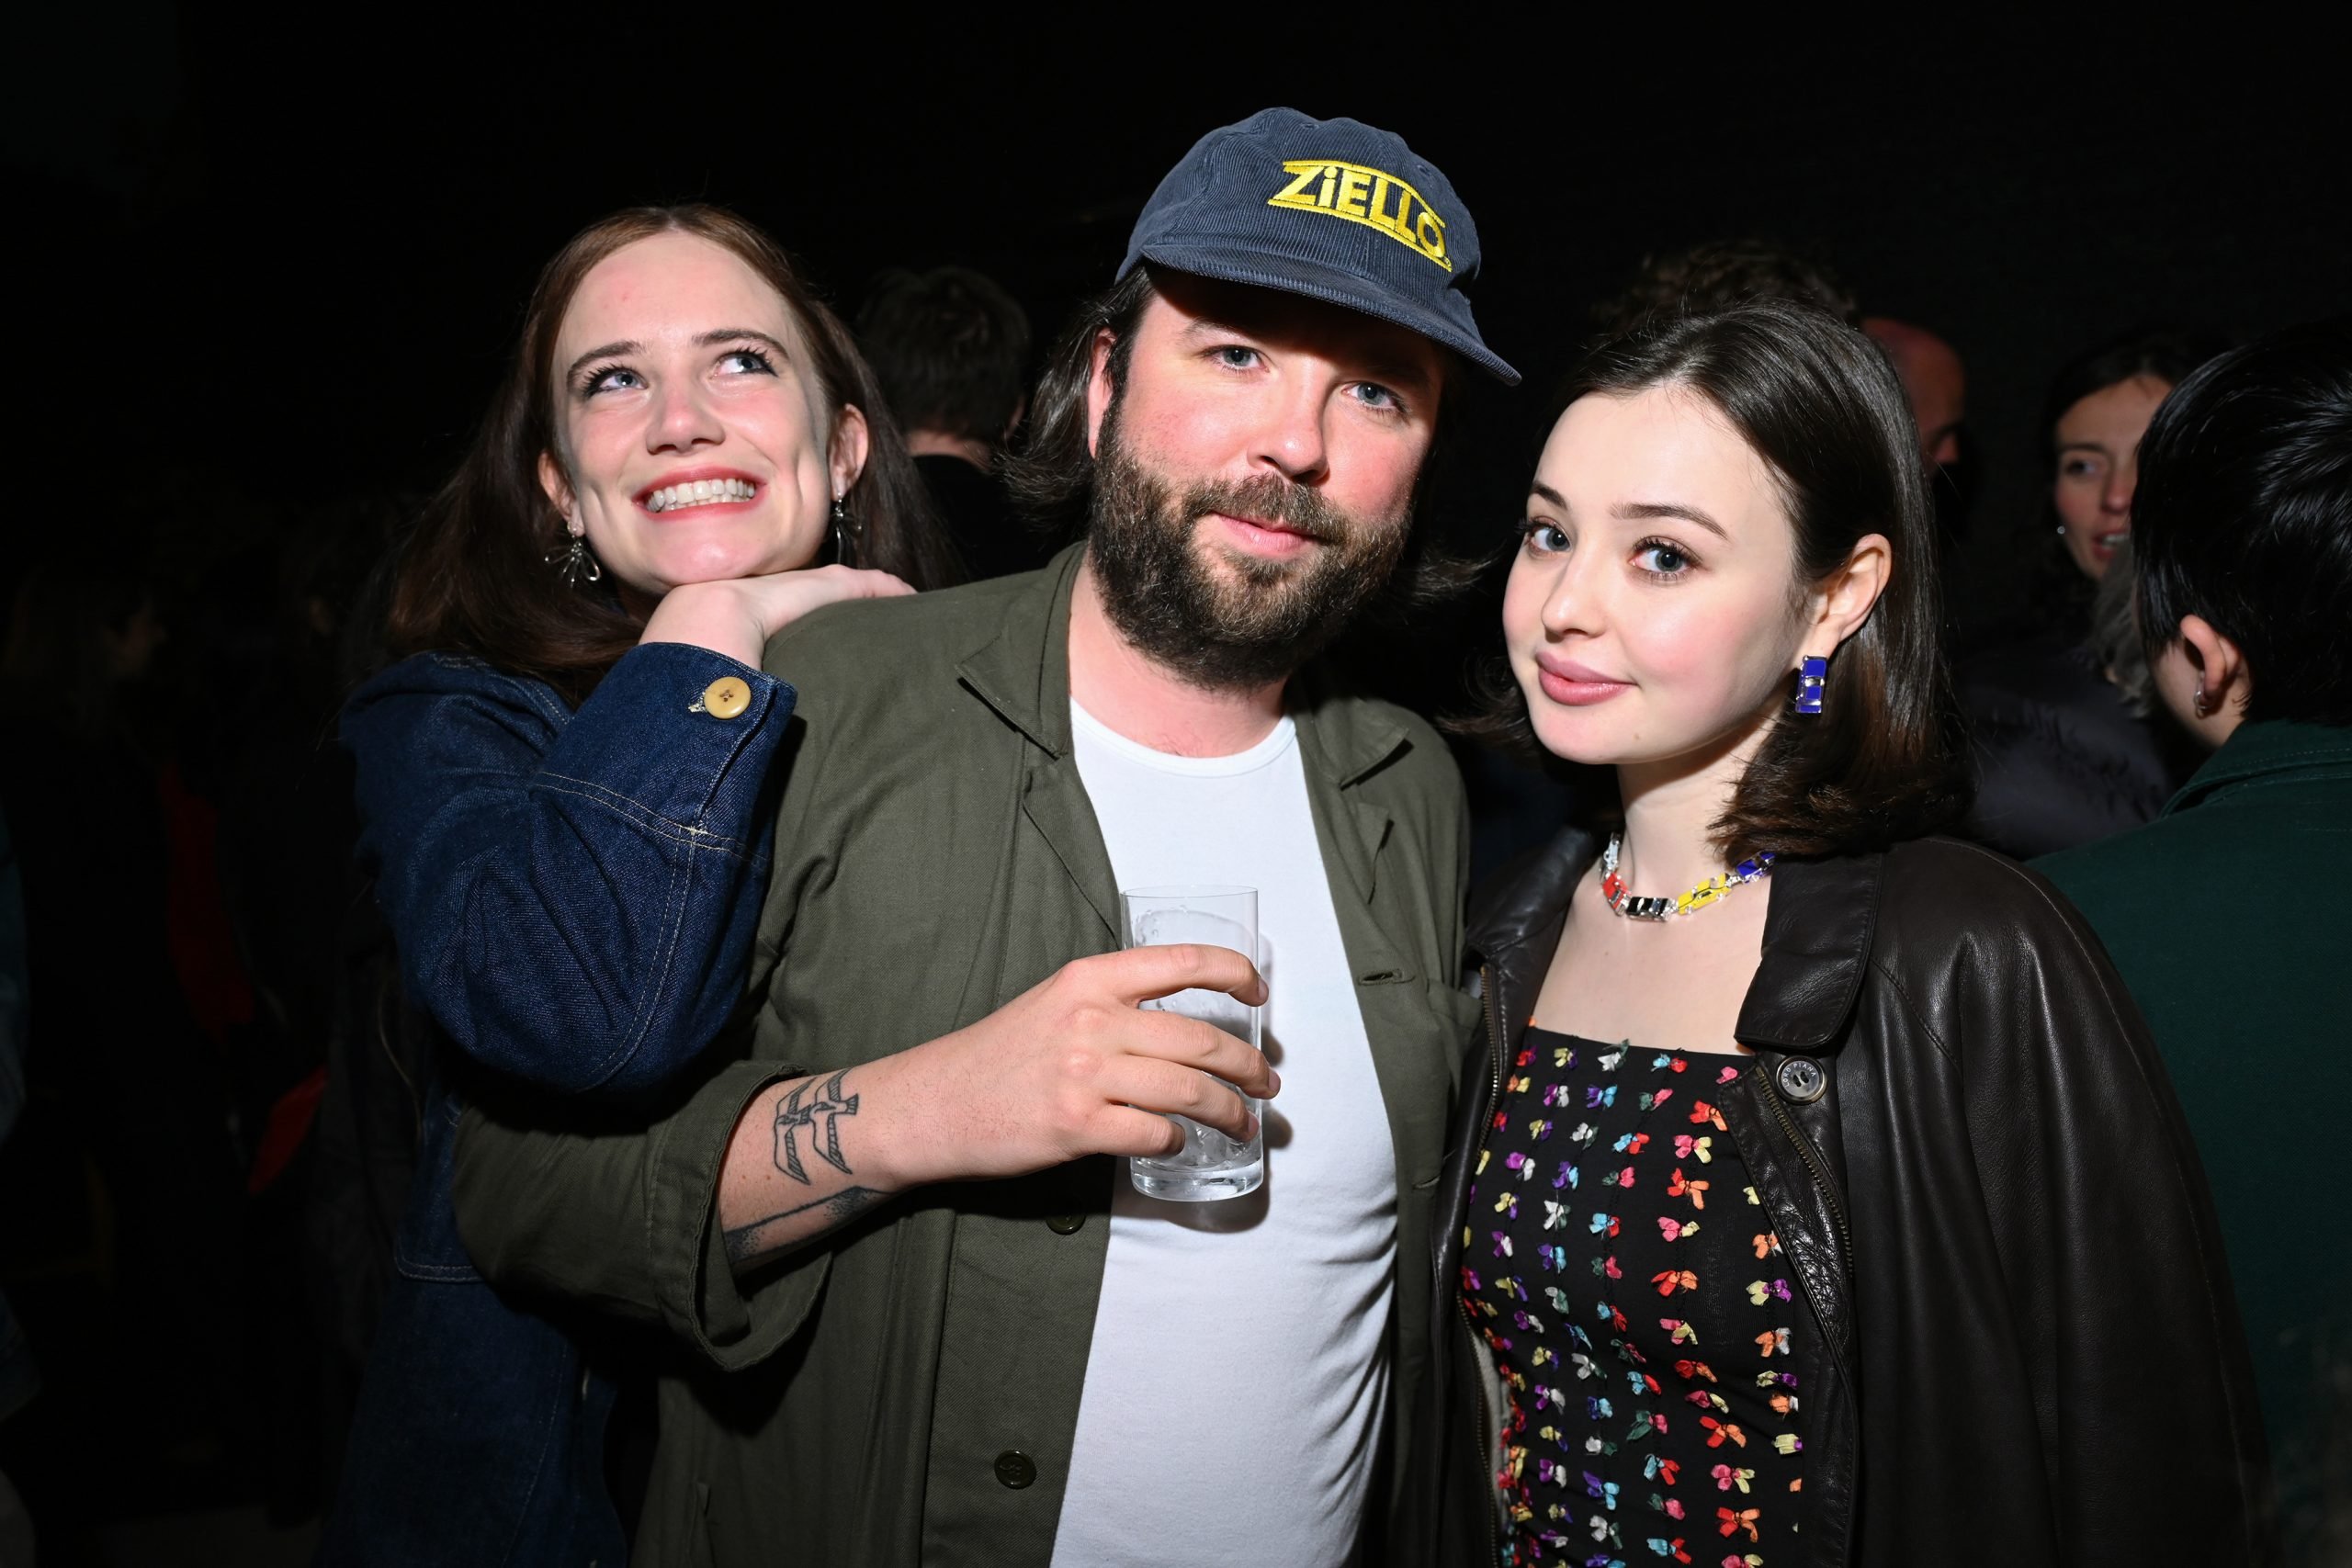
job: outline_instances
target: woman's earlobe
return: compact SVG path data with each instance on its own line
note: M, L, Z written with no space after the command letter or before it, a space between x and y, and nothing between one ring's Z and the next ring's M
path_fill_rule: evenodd
M573 493L559 463L551 453L541 452L537 462L537 477L550 504L564 521L568 530L576 536L581 531Z
M862 411L854 404L843 404L836 416L829 457L834 491L838 494L846 492L860 478L870 456L870 425Z

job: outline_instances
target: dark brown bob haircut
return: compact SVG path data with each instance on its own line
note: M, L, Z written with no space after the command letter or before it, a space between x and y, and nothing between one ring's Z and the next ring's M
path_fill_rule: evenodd
M1627 396L1663 387L1701 396L1735 427L1776 477L1795 536L1796 577L1790 585L1792 604L1839 569L1865 535L1884 535L1894 558L1888 583L1868 617L1830 660L1820 716L1781 712L1711 831L1727 861L1767 851L1797 857L1870 850L1930 831L1957 816L1967 797L1940 640L1932 513L1906 398L1887 359L1864 334L1821 309L1797 301L1760 298L1706 313L1657 320L1593 349L1562 392L1561 410L1586 396ZM1461 728L1540 753L1519 685L1506 673L1488 682L1487 708Z
M1087 400L1096 334L1108 331L1114 342L1105 366L1115 400L1125 390L1136 329L1148 306L1159 293L1147 264L1080 307L1048 356L1032 401L1024 443L1004 466L1008 489L1030 526L1041 536L1066 542L1086 532L1093 489L1094 457L1089 444ZM1463 361L1447 349L1445 385L1440 400L1435 433L1415 495L1414 523L1391 581L1363 612L1367 621L1392 624L1411 609L1443 603L1474 582L1481 565L1440 546L1419 517L1431 478L1458 457L1451 434L1459 422L1449 415L1462 380Z
M429 650L466 652L506 671L545 681L577 704L637 641L643 626L611 592L567 586L546 558L569 545L564 522L538 483L540 456L558 455L554 348L569 305L590 270L628 245L667 231L695 235L729 251L778 292L795 322L831 413L854 405L869 428L867 462L842 501L860 538L859 564L892 571L921 589L954 580L953 556L931 519L928 500L877 385L848 333L782 246L743 218L712 205L624 209L582 229L545 265L529 298L513 357L460 468L428 503L409 538L392 583L386 628L387 651L395 658Z

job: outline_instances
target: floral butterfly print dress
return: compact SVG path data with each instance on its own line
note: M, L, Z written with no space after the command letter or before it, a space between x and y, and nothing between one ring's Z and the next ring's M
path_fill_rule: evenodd
M1514 1528L1506 1561L1513 1564L1620 1568L1650 1563L1698 1563L1709 1568L1795 1568L1805 1561L1794 1538L1803 1466L1800 1378L1809 1319L1795 1297L1796 1283L1712 1100L1718 1086L1742 1070L1742 1058L1605 1045L1531 1027L1510 1070L1474 1176L1461 1284L1468 1314L1491 1347L1510 1401L1499 1484Z

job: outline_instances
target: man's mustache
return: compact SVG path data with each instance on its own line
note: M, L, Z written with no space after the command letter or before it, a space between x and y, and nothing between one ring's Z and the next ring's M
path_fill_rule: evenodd
M1352 519L1313 490L1271 474L1246 480L1212 482L1194 486L1187 494L1185 511L1194 526L1210 512L1279 524L1286 530L1323 544L1342 543L1353 530Z

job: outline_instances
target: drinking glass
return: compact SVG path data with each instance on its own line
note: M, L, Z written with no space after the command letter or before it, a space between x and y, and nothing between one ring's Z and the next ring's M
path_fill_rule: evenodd
M1257 890L1247 886L1150 886L1123 892L1127 947L1199 943L1230 948L1258 961ZM1183 1116L1169 1116L1186 1134L1183 1148L1169 1157L1131 1157L1129 1176L1136 1189L1148 1196L1180 1201L1210 1201L1243 1195L1259 1189L1263 1178L1262 1130L1244 1143ZM1140 1004L1145 1008L1173 1012L1207 1022L1250 1043L1261 1047L1261 1010L1218 990L1191 988ZM1253 1114L1262 1116L1262 1101L1244 1096Z

